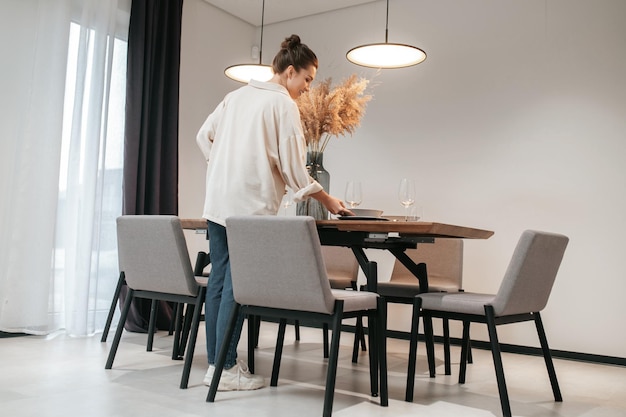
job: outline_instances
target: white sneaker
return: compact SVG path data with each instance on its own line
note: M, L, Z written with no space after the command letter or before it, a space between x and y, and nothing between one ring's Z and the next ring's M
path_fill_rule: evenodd
M208 369L206 373L203 381L204 385L209 386L212 380L215 369L215 365L211 364Z
M242 361L238 361L232 368L223 370L221 376L218 387L218 391L229 391L252 390L263 388L265 385L265 381L264 377L250 373L247 364ZM211 372L211 366L208 371Z

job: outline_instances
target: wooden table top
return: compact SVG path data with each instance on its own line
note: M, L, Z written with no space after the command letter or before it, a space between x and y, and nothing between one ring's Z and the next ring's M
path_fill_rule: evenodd
M194 219L184 218L180 219L183 229L198 230L206 230L207 228L207 220L202 218Z
M326 220L319 220L316 222L319 228L332 228L342 231L356 231L378 233L397 233L401 235L408 236L442 237L475 239L487 239L493 235L493 231L474 228L434 222L410 221L404 221L402 217L396 218L389 217L390 221L368 220L342 220L338 219ZM181 219L181 224L184 229L207 229L207 223L205 219Z
M406 221L402 218L389 219L389 221L369 220L341 220L337 219L329 220L317 221L318 227L330 227L342 231L359 231L377 233L396 233L405 236L444 237L474 239L487 239L493 235L493 231L469 227L433 222L411 221Z

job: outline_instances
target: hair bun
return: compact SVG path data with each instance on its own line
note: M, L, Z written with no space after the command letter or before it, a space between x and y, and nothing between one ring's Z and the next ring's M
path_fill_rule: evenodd
M306 45L302 43L300 38L297 34L292 34L281 43L281 48L272 61L272 69L275 74L282 74L289 66L293 66L297 71L310 66L318 67L318 60L314 52Z
M301 45L301 40L299 36L295 34L292 34L291 36L287 38L282 42L281 47L283 49L293 49Z

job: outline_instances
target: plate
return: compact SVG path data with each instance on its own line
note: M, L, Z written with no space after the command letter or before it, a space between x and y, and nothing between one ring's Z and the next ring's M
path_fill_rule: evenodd
M350 208L350 209L353 213L355 216L366 217L379 217L383 214L383 210L369 209Z
M343 220L359 220L364 221L362 220L379 221L388 221L389 219L383 217L367 216L339 216L338 219Z

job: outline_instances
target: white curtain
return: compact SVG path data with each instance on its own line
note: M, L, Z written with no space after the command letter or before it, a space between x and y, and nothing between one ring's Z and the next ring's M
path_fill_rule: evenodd
M121 167L123 143L126 36L128 28L130 0L3 0L0 6L0 51L3 61L1 77L3 96L0 111L0 188L2 203L0 211L0 331L45 334L62 329L73 335L89 335L101 329L117 278L117 262L114 218L121 213Z

